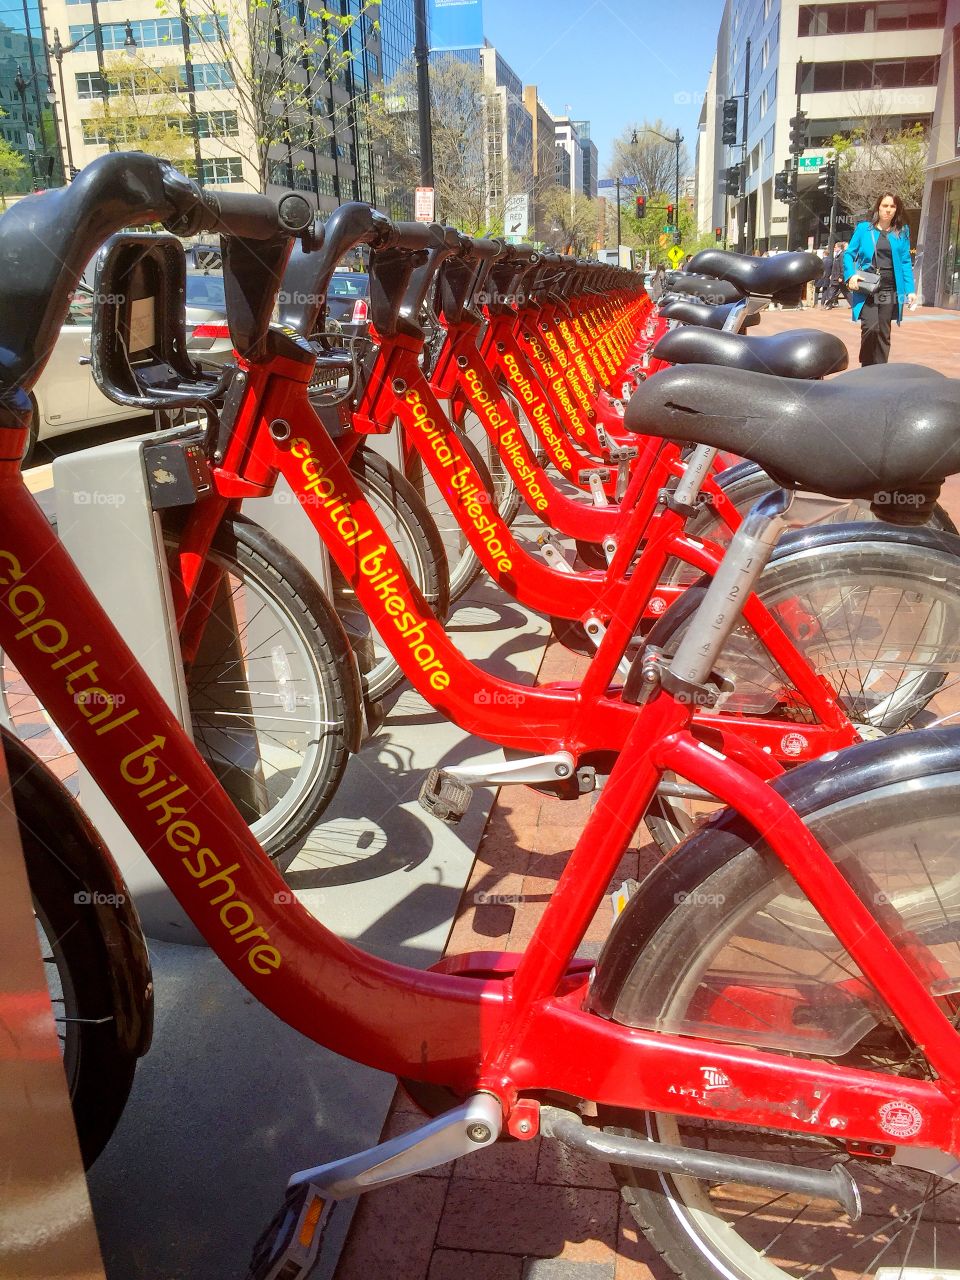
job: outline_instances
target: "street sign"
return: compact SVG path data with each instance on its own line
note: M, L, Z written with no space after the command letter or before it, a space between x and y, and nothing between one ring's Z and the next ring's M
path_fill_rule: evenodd
M415 191L415 219L419 222L429 223L434 221L435 211L435 189L430 187L417 187Z
M628 176L619 178L619 185L622 187L636 187L640 185L640 179L635 176ZM614 188L617 184L618 179L612 178L606 178L598 181L597 185L598 189L607 189Z
M680 246L674 245L668 252L667 257L675 268L685 256L685 252Z
M798 170L817 170L827 163L826 153L821 151L816 153L806 154L799 157L797 163Z
M529 196L525 193L509 196L505 204L504 219L504 230L508 242L514 242L512 238L516 237L518 242L523 240L528 235L529 227Z

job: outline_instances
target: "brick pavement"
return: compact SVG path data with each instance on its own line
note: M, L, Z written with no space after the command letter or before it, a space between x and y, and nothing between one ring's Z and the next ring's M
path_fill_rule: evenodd
M505 1143L439 1170L361 1198L334 1280L582 1280L669 1280L673 1276L638 1234L606 1166L574 1157L552 1142ZM575 802L554 801L522 788L504 788L493 810L447 946L453 955L475 949L522 949L585 821L592 797ZM920 308L893 332L892 361L926 363L960 377L960 313ZM849 345L852 368L858 365L859 330L845 306L834 310L768 311L756 332L773 333L801 327L818 327L839 334ZM545 651L539 681L578 679L584 662L552 643ZM640 832L610 888L649 869L657 853ZM415 1126L422 1117L401 1092L397 1095L383 1134L390 1137ZM581 953L595 954L609 925L609 909L604 905L588 932ZM960 479L946 487L943 501L960 524Z

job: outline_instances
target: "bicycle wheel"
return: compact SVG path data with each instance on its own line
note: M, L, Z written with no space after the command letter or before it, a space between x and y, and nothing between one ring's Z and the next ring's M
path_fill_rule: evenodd
M429 516L429 524L439 535L449 573L449 603L459 600L481 573L482 566L454 512L425 467L418 453L412 452L407 458L405 464L406 479L414 491L418 501ZM459 444L477 472L492 502L494 499L494 485L482 454L470 440L458 435Z
M89 1168L107 1142L121 1116L132 1085L138 1059L149 1045L152 1031L153 999L149 957L136 913L122 892L123 886L96 832L65 790L20 741L7 731L3 738L19 832L33 900L38 939L55 1019L67 1085L85 1168Z
M220 780L270 858L285 869L319 819L342 778L350 751L359 744L361 706L359 683L349 642L332 606L311 576L270 534L243 516L231 515L220 525L211 548L210 563L222 573L216 608L207 621L200 652L185 674L193 737L198 749ZM5 723L41 756L75 795L79 787L76 756L5 656L2 674ZM171 526L164 534L170 554L177 548L177 531Z
M653 872L618 922L599 961L592 1007L624 1025L790 1053L879 1072L933 1078L925 1058L867 984L836 936L745 821L728 810L678 849L668 863ZM666 1115L608 1112L601 1118L609 1127L671 1144L825 1169L842 1162L859 1186L865 1212L858 1222L847 1221L837 1206L796 1194L627 1169L615 1170L630 1210L654 1247L683 1280L782 1280L813 1276L836 1280L956 1275L960 1265L960 1184L888 1159L858 1159L838 1140ZM845 768L817 761L791 776L790 801L875 914L891 902L913 937L931 949L944 974L936 983L939 997L960 991L960 884L956 856L956 816L960 806L960 734L917 734L908 750L894 742L872 743L845 753ZM907 758L915 752L929 768L949 771L926 778Z
M728 498L733 502L741 516L745 516L760 497L779 488L775 483L756 463L745 461L720 474L718 481ZM719 519L713 509L706 505L699 514L687 522L685 532L690 536L711 541L724 547L728 545L732 535L726 524ZM855 499L834 513L823 524L844 524L877 521L869 502ZM671 561L666 568L663 578L665 583L688 585L697 581L700 575L697 569L681 561ZM925 527L956 534L957 528L945 510L938 503Z
M406 567L436 617L442 622L448 613L450 601L449 575L443 542L428 508L414 488L394 466L371 450L361 448L354 453L349 465L355 479ZM368 700L376 702L405 679L404 672L359 604L352 588L331 559L332 598L337 614L358 630L369 628L374 650L372 666L361 674L363 693Z
M836 690L846 713L866 738L953 720L957 715L960 655L960 567L948 535L924 535L922 531L905 531L905 537L884 530L883 540L873 540L869 524L822 536L806 549L775 556L761 578L758 594L814 670ZM747 623L741 622L716 663L717 670L733 678L736 688L717 703L731 715L731 731L736 732L736 713L790 720L800 736L813 715ZM712 806L706 801L684 800L658 794L646 817L648 829L661 850L670 850ZM688 589L649 633L649 641L671 655L690 625L707 588L704 581Z

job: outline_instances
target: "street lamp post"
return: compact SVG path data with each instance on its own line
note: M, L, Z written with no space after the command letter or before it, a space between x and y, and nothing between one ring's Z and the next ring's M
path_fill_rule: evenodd
M69 45L64 45L61 40L58 29L54 28L53 42L49 49L49 54L57 61L59 83L63 117L63 130L66 148L67 164L72 174L74 168L73 157L69 129L63 70L63 55L73 52L83 44L91 34L94 34L98 61L98 73L105 110L109 108L109 89L104 75L103 58L103 42L95 0L93 6L94 26L84 32ZM131 54L137 47L130 20L126 19L125 24L124 53ZM107 143L110 150L115 150L112 140Z
M30 136L31 132L26 103L27 89L31 84L35 85L42 76L47 82L46 103L52 107L56 106L56 97L50 77L45 72L37 71L28 77L24 77L21 64L18 63L14 80L14 88L20 98L23 122L26 135L31 173L32 186L35 191L38 185L35 147L30 146ZM46 137L42 117L42 109L37 98L38 113L37 120L43 154L52 168L52 157L47 157Z

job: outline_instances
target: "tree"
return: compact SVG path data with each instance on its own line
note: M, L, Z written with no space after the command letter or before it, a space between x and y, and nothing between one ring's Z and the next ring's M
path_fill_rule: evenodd
M313 150L329 153L336 145L336 129L351 120L357 109L356 96L340 86L353 83L348 71L357 55L354 32L367 12L377 9L376 0L362 0L358 13L336 14L326 3L291 3L287 0L249 0L243 5L221 0L193 0L188 16L184 0L159 0L160 9L186 22L192 44L202 42L211 59L224 66L224 105L238 113L238 136L221 139L234 154L254 161L261 189L268 185L274 150L283 146L289 159L294 151ZM249 154L249 138L254 138L254 155Z
M900 195L906 208L919 208L922 200L929 137L921 124L904 129L890 130L890 112L886 111L883 91L875 91L854 100L854 111L859 124L847 133L833 136L830 145L838 158L838 195L840 203L853 213L869 210L883 191L890 190Z
M85 134L92 125L97 141L116 150L135 148L167 159L183 171L196 176L190 117L183 100L176 91L180 84L175 68L153 68L142 62L117 57L104 65L104 79L113 90L106 99L97 101L85 121Z
M599 239L599 203L578 192L572 195L568 189L555 184L543 195L542 203L549 239L554 249L584 257Z
M509 171L505 180L490 169L509 148L509 139L500 137L494 147L488 130L502 127L496 97L485 93L482 72L478 67L447 56L431 61L430 85L436 219L471 234L501 234L507 197L529 190L530 181ZM370 103L361 109L371 140L381 160L387 211L404 216L410 194L420 182L421 168L417 114L416 67L408 60L379 95L371 95Z
M27 162L23 155L18 151L4 138L0 135L0 208L6 208L6 193L9 184L14 183L22 176L27 168ZM0 118L6 118L7 112L0 110Z
M612 161L608 171L608 177L637 177L639 181L638 192L647 196L648 200L655 194L667 191L676 192L676 146L668 140L675 132L658 119L652 122L646 120L641 124L627 126L614 142ZM686 147L681 144L679 177L681 185L689 170L690 163Z

